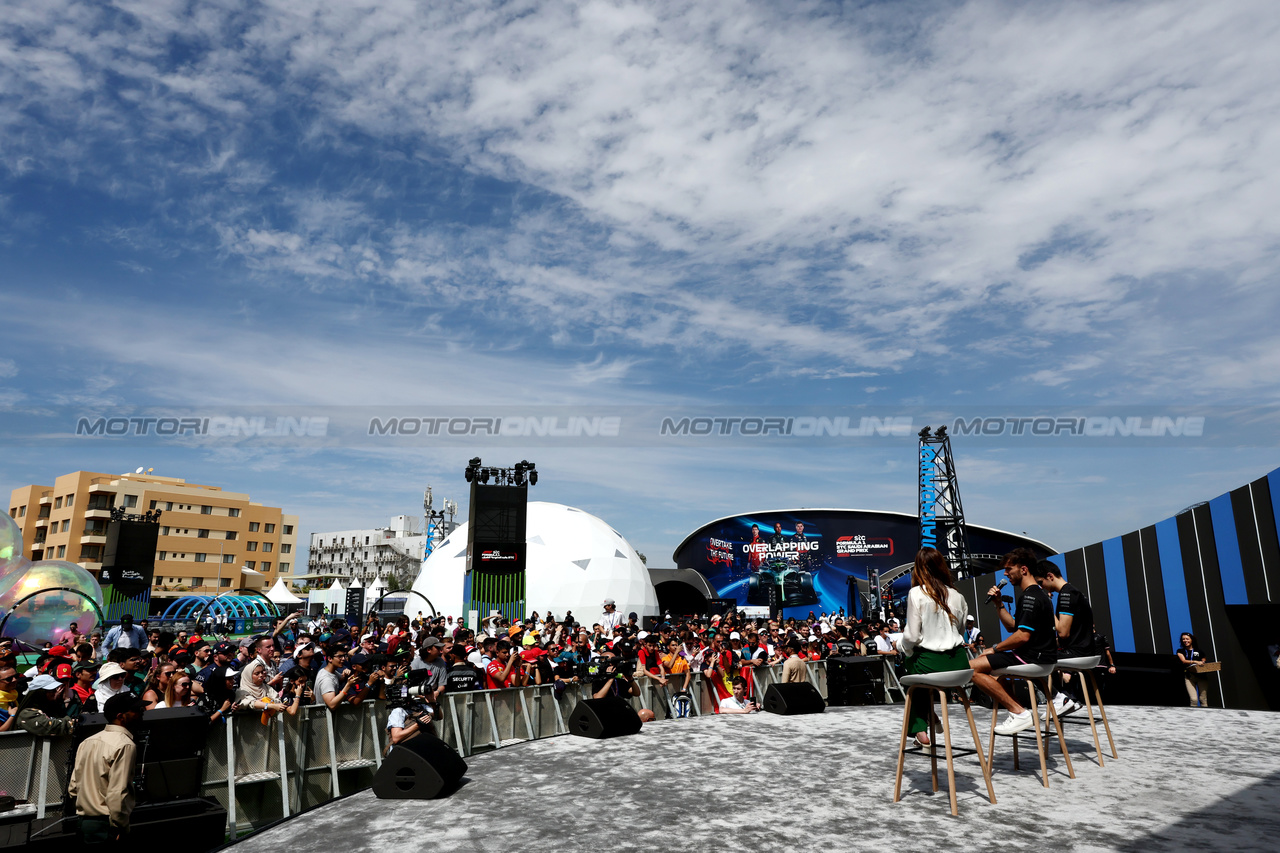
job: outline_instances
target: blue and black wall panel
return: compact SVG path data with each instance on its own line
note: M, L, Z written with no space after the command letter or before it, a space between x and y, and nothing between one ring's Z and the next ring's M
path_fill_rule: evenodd
M1274 600L1271 591L1275 591L1277 599L1280 599L1280 542L1277 531L1275 510L1270 486L1267 478L1262 478L1251 484L1251 492L1255 522L1257 526L1260 555L1268 590L1268 601Z
M1257 639L1268 631L1280 639L1280 614L1280 506L1273 497L1280 486L1279 468L1249 484L1137 531L1069 551L1056 558L1071 582L1085 592L1093 606L1096 630L1110 638L1115 652L1170 656L1176 651L1182 631L1192 632L1206 656L1223 664L1222 673L1215 677L1214 704L1243 708L1267 708L1280 693L1280 677L1266 656L1265 642Z

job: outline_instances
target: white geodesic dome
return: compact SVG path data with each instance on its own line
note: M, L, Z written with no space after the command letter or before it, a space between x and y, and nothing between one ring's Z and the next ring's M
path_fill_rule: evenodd
M527 504L526 612L552 613L559 619L570 609L577 621L590 625L603 611L603 599L615 599L619 613L635 612L642 616L658 614L657 596L646 567L630 544L603 520L584 511L557 503L531 502ZM425 560L412 589L429 600L440 614L465 618L463 596L468 524L459 525ZM427 609L420 598L410 595L404 609L411 614Z

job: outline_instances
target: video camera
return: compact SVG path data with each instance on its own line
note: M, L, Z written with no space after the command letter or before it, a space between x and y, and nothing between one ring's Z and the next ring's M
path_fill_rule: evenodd
M626 677L635 673L638 663L638 658L609 657L578 664L578 675L580 679L585 680L597 681L612 677Z

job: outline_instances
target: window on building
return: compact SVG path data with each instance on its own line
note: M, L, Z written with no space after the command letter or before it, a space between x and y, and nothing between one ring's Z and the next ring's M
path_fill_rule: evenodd
M235 555L227 554L223 555L223 559L222 561L224 564L233 563L235 562Z
M160 531L160 535L169 535L170 528L167 526L161 526Z
M221 587L230 587L232 583L232 579L225 578L221 580Z
M225 536L226 540L236 540L237 536L237 531L226 531Z
M163 561L167 559L167 551L158 551L158 560Z
M70 525L70 519L63 519L61 523L61 532L68 532Z
M208 554L203 553L196 553L194 556L194 562L206 562Z
M157 508L158 501L154 500L149 500L149 509L154 510Z
M269 572L271 569L271 562L267 561L263 561L261 568L263 572Z
M246 543L246 550L252 552L257 551L258 547L258 543L255 541L250 541Z
M208 539L210 531L207 529L198 529L197 538Z
M200 510L201 514L206 515L212 515L212 506L208 505L202 505Z
M283 525L283 535L292 535L294 530L293 525Z
M268 553L272 552L273 548L273 543L269 542L262 542L262 550L264 553Z
M260 522L249 522L249 532L259 532L260 528Z
M239 508L229 508L228 513L229 517L240 517L241 511Z
M82 546L79 562L102 562L102 545L97 545L92 544Z
M138 500L136 495L124 495L124 506L127 508L136 508Z
M275 532L276 525L273 523L266 523L264 526L264 532L270 534Z
M166 502L165 507L164 506L165 511L172 511L173 509L173 503L171 502Z
M370 537L366 536L365 539L364 543L367 547L370 543Z
M256 563L253 561L246 561L244 565L247 568L252 569L256 569Z
M279 569L281 573L287 573L290 569L291 563L283 562L279 564Z
M18 517L25 517L27 507L24 505L18 508Z
M66 554L66 544L58 546L57 558L60 559L64 558Z
M291 543L282 543L280 554L286 554L291 553L291 549L292 547Z
M61 509L62 507L63 499L60 495L54 499L54 509Z
M72 507L74 495L67 495L65 498L64 506L68 508Z
M15 507L11 507L10 512L11 518L16 518L17 516L17 508Z

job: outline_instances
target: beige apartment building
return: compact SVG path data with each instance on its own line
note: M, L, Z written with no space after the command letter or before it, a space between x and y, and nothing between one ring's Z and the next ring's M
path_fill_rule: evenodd
M187 483L182 479L143 473L117 475L79 471L59 476L52 486L28 485L12 491L8 512L22 530L25 557L32 560L57 559L77 563L95 574L101 569L111 508L119 506L131 513L162 510L151 599L177 597L187 594L214 594L231 589L268 589L282 575L288 583L296 555L298 518L250 500L247 494L224 491L221 487Z

